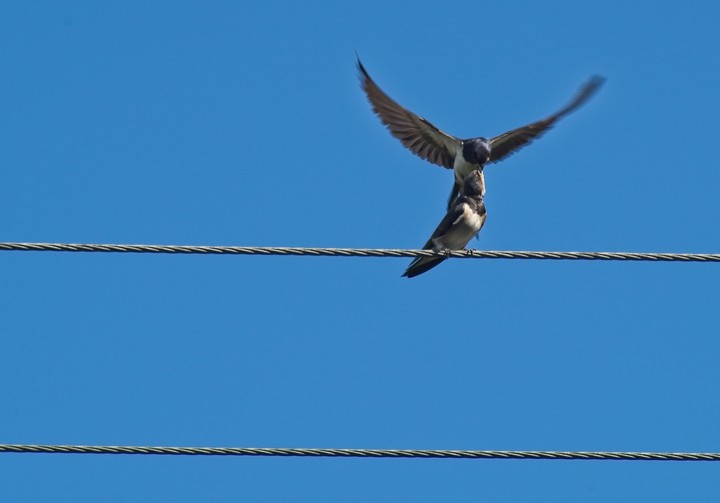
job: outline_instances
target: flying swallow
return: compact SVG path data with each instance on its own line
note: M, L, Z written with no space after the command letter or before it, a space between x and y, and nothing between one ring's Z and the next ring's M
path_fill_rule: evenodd
M463 249L480 230L486 221L486 210L483 200L485 193L484 177L482 171L475 170L465 177L461 194L453 203L448 212L423 248L438 251ZM426 272L439 264L448 257L434 256L432 257L418 257L413 260L403 275L405 277L411 278Z
M383 92L371 78L358 58L357 63L360 73L361 84L374 111L393 136L399 139L404 146L420 157L432 163L454 171L454 183L448 202L448 210L452 205L454 200L460 192L465 178L471 172L482 169L486 163L498 162L539 137L554 125L559 119L575 110L587 101L598 89L604 81L604 77L594 76L584 84L571 102L557 112L546 118L488 139L481 137L462 140L444 132L422 117L404 108Z

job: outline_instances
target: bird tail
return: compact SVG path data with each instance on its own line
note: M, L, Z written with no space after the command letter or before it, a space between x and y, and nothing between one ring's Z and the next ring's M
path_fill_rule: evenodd
M460 193L460 189L457 183L458 182L454 182L448 201L447 205L447 209L449 212L458 197Z
M435 267L448 258L446 257L439 257L436 256L432 257L418 257L413 260L402 276L403 277L412 278L421 274L422 274Z

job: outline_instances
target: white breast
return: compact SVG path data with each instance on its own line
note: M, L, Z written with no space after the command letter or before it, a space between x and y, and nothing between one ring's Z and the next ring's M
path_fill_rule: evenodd
M471 239L481 228L483 224L485 219L484 215L482 216L472 211L468 205L464 205L464 210L465 222L467 226L471 229L472 233Z
M453 224L452 228L442 236L435 239L435 244L442 248L459 250L464 248L483 226L485 220L485 216L477 215L467 204L463 204L463 213Z
M453 169L456 181L462 186L465 178L468 174L475 170L475 166L465 161L462 155L462 149L458 149L454 162Z

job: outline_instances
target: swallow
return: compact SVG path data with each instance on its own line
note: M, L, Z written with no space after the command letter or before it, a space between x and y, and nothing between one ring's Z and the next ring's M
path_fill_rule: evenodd
M472 238L478 234L486 221L486 209L484 204L485 188L483 173L479 170L474 170L464 179L462 191L423 248L427 250L431 249L435 251L452 250L459 250L465 248ZM413 260L402 276L410 278L417 276L431 269L448 258L443 256L434 256L432 257L418 257Z
M599 76L594 76L585 83L573 99L563 108L546 118L509 131L489 139L478 137L463 140L447 134L422 117L404 108L386 94L371 78L358 57L357 64L360 74L361 85L373 110L394 137L399 139L405 147L415 154L432 163L454 171L454 184L448 202L448 211L460 192L465 178L471 172L482 169L486 164L500 161L541 136L560 119L578 108L591 98L603 83L605 79Z

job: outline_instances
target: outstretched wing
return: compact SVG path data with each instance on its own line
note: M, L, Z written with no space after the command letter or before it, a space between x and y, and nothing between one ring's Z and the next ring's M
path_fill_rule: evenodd
M588 82L583 85L578 93L572 101L558 112L544 119L525 126L507 132L495 137L490 140L491 150L491 154L489 162L496 162L503 159L534 140L538 138L554 125L555 122L564 116L572 112L586 102L599 88L603 83L605 79L599 76L593 76Z
M357 64L360 71L361 84L374 111L393 136L399 139L407 148L420 157L430 162L449 169L453 168L455 156L462 143L459 139L445 133L424 118L405 109L381 90L373 81L358 58Z

